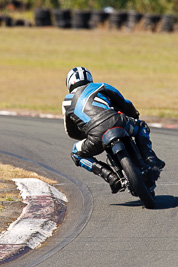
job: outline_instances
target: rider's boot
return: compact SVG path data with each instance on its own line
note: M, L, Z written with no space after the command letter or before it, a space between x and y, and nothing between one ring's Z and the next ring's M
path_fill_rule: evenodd
M137 136L136 138L136 142L142 156L146 164L151 167L154 168L156 167L160 169L159 170L163 169L165 165L165 162L158 158L155 153L152 149L152 145L151 141L147 138L143 136Z
M97 161L92 164L92 170L94 174L98 175L103 178L106 182L108 182L111 188L112 193L114 194L118 192L119 191L124 191L125 189L124 185L121 184L120 180L117 176L108 165L100 161Z

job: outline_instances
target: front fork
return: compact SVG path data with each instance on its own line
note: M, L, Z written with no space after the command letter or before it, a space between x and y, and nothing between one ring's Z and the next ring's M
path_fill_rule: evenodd
M142 157L138 148L133 139L130 138L130 143L132 150L134 153L134 157L138 166L140 169L142 174L144 174L144 172L148 170L148 167L144 161Z
M154 180L151 178L150 173L151 167L148 166L144 161L137 146L132 138L130 138L130 144L132 149L130 150L132 150L134 154L132 158L135 159L135 165L140 169L143 182L150 188L150 182L152 186ZM155 188L156 186L154 183L153 187Z

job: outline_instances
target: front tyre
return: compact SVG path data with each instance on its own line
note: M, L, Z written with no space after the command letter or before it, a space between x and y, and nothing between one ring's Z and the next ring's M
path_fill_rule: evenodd
M148 188L147 188L143 182L140 174L136 169L128 154L125 150L118 152L117 156L122 168L124 171L130 184L130 185L133 190L138 196L142 202L145 207L149 209L153 209L155 205L153 197L151 193Z

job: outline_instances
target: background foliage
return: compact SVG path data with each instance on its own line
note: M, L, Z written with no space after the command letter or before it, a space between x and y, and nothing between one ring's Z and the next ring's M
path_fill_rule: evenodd
M59 0L61 7L68 8L92 8L99 9L103 8L107 6L110 6L116 9L133 9L140 12L147 13L147 12L163 14L166 13L174 13L178 12L178 0L95 0L97 1L91 0Z
M116 9L133 9L140 12L147 13L149 12L154 13L164 14L167 13L171 13L173 14L178 13L178 0L23 0L20 2L25 2L23 3L27 4L33 8L37 7L62 8L69 8L74 9L78 8L83 9L101 9L107 6L110 6ZM0 5L2 6L7 4L13 2L13 1L4 0L0 0Z

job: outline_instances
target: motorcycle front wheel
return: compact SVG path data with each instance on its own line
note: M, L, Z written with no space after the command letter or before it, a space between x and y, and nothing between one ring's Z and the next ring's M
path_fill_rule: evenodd
M150 191L145 185L142 180L141 175L137 170L135 166L129 156L127 152L128 151L122 150L124 151L120 151L117 155L118 159L123 170L126 175L130 185L133 190L137 195L140 199L145 207L149 209L153 209L155 205L153 197Z

